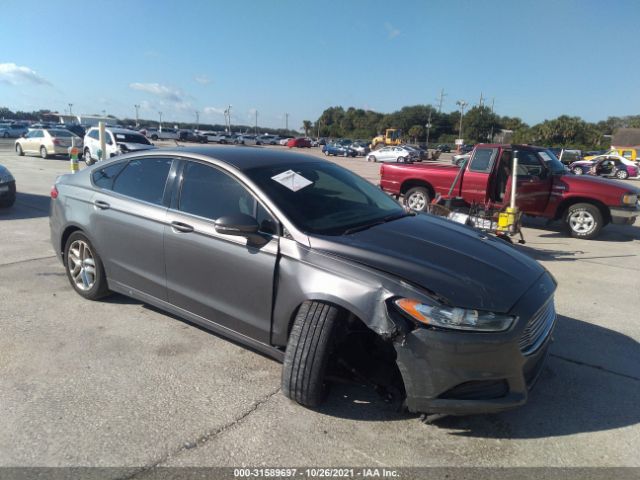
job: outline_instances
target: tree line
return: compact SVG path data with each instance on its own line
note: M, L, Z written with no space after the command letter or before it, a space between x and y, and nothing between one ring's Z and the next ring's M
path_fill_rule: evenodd
M555 146L588 150L606 149L610 146L611 136L616 128L627 127L640 128L640 115L619 117L612 116L596 123L587 122L578 117L565 115L530 126L518 117L501 116L493 112L491 108L484 106L475 106L464 113L462 121L462 137L466 143L484 143L504 137L504 130L511 131L509 141L515 143L525 143L551 147ZM386 114L351 107L346 110L340 106L327 108L315 122L303 121L303 128L307 135L336 138L370 139L388 128L401 128L410 141L434 143L453 143L456 138L460 138L460 111L440 112L431 105L415 105L405 107L395 112Z

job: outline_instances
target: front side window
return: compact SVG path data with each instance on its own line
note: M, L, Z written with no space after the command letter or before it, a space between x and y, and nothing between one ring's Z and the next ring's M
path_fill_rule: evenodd
M494 160L497 154L498 150L494 148L491 149L479 148L475 150L469 169L471 171L484 173L488 173L491 169Z
M163 198L167 177L173 160L169 158L145 158L131 160L115 179L112 186L113 191L136 199L155 204L161 205Z
M271 216L258 203L251 193L238 181L218 168L196 162L188 162L185 166L182 177L182 183L178 207L180 211L213 220L229 215L240 214L245 214L256 218L261 225Z
M518 163L517 170L517 176L541 176L543 169L542 165L535 151L522 150L517 152Z

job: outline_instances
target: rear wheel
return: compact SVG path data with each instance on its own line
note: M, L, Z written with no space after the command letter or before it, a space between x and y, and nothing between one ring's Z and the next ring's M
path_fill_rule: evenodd
M568 227L571 234L574 238L587 239L592 239L596 237L604 225L603 215L596 206L588 203L579 203L569 207L564 217L566 226Z
M328 389L325 377L328 361L334 346L334 339L337 323L342 313L337 307L327 304L313 301L309 301L302 304L294 321L285 354L282 372L282 390L287 397L302 405L309 407L317 407L324 399Z
M65 246L64 256L65 268L69 281L76 292L83 297L90 300L96 300L108 294L109 292L103 265L99 256L89 240L82 232L76 231L69 236Z
M18 143L17 142L15 149L16 147L16 151L19 157L24 155L24 152L20 144Z
M49 156L45 146L41 146L40 150L40 154L41 158L45 159L49 158L47 157Z
M323 152L325 156L329 156L329 152L326 150Z
M573 171L574 174L579 175L583 174L583 173L582 169L578 167L574 167L572 171Z
M89 148L85 148L84 153L84 160L86 164L87 165L91 165L95 162L91 156L90 150Z
M406 161L405 157L401 156L400 155L397 159L397 162L400 163L404 163Z
M371 162L377 162L377 158L373 155L369 155L367 158L368 161Z
M404 201L405 205L415 211L425 211L430 201L430 197L429 192L426 188L422 187L414 187L409 189L404 196Z
M629 176L627 170L618 170L615 175L618 179L627 179Z
M153 141L157 141L158 139L158 135L154 135L156 134L152 135L152 137L151 137Z

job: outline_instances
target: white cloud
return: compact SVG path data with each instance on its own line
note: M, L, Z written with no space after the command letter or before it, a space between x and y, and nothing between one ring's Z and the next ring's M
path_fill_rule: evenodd
M206 75L197 75L194 77L194 81L202 85L206 85L211 83L212 80Z
M204 114L213 114L224 115L224 113L226 109L222 108L212 107L206 107L202 110Z
M388 39L392 39L400 35L401 31L388 22L385 22L384 26L386 31L387 31Z
M184 103L184 94L180 90L171 88L158 83L140 83L137 82L129 84L130 89L146 92L168 101L179 103Z
M25 66L19 66L13 63L0 63L0 82L16 85L22 83L30 83L38 85L51 85L51 83L30 68Z

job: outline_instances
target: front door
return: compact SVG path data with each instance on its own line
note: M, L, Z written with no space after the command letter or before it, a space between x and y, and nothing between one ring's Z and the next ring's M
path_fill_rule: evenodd
M264 343L269 343L274 279L279 243L273 218L246 188L236 178L219 168L194 161L186 161L182 172L179 186L180 196L172 203L164 233L165 249L165 260L169 301L173 304L205 319L243 334ZM254 244L244 237L219 234L215 229L214 222L218 217L242 213L255 217L261 225L266 243Z
M533 150L521 150L517 152L518 163L516 183L517 187L516 196L516 204L519 209L525 213L533 215L541 215L545 210L550 197L553 178L548 172L537 152Z

